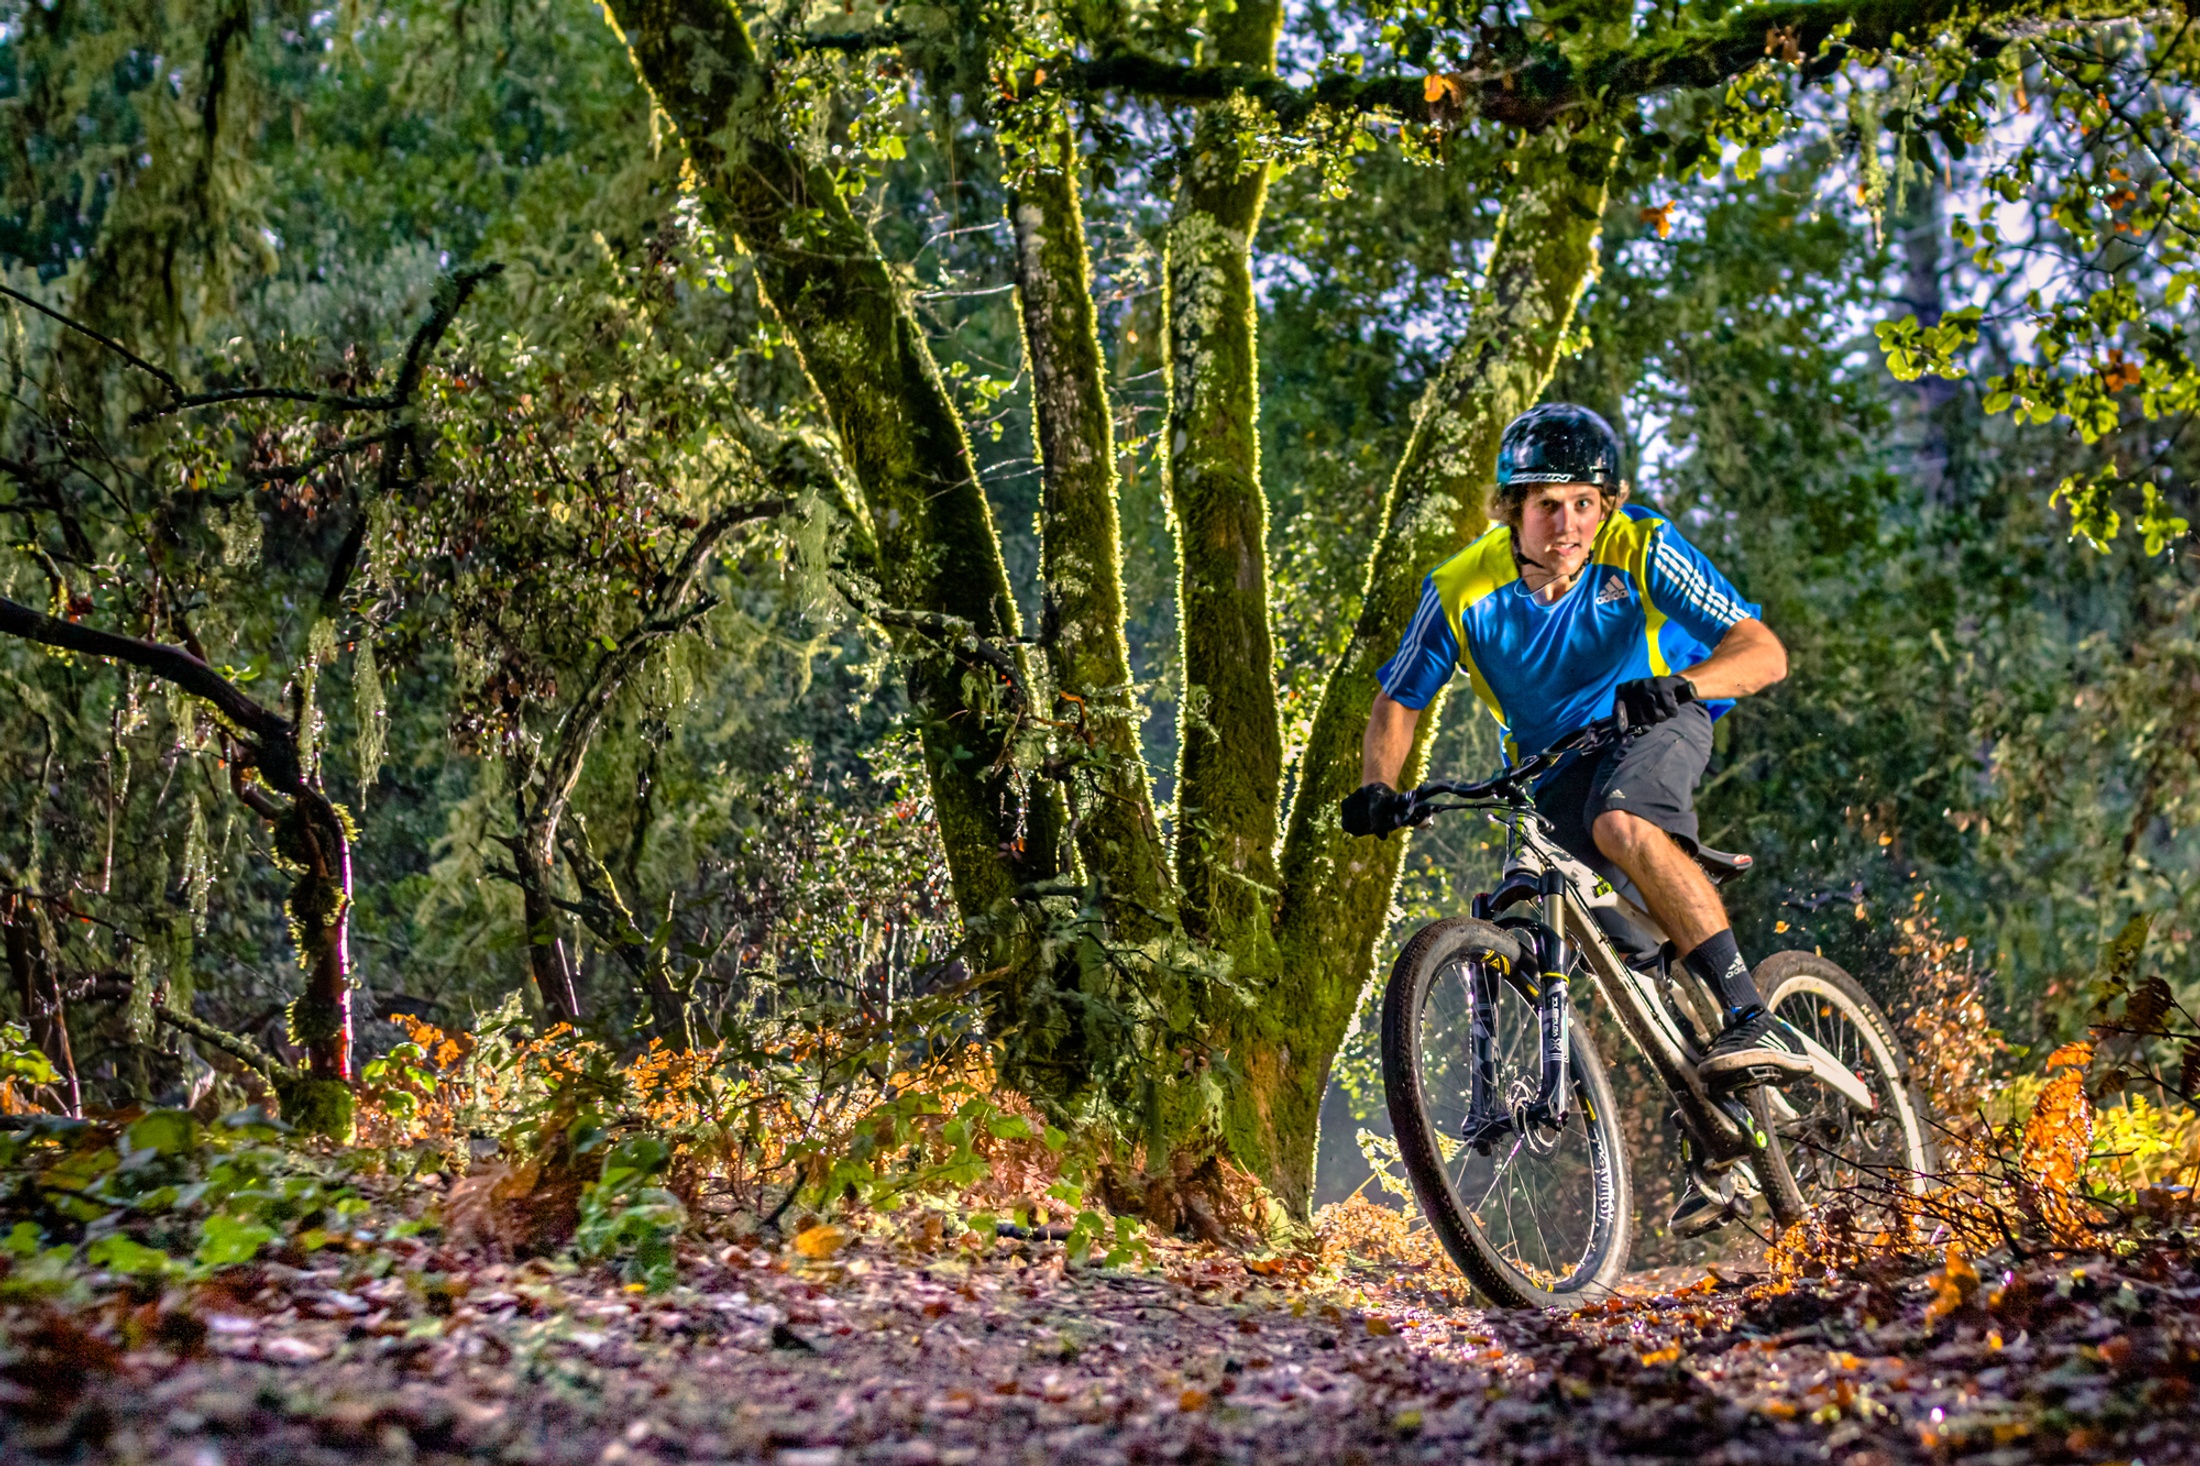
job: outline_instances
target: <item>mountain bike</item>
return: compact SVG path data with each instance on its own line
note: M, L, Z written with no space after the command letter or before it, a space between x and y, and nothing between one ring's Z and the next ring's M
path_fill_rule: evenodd
M1610 720L1590 726L1479 784L1425 783L1410 793L1413 825L1453 811L1481 810L1506 831L1502 879L1474 899L1471 916L1440 920L1414 934L1397 957L1383 1001L1381 1051L1388 1112L1419 1208L1455 1262L1485 1298L1504 1307L1576 1306L1611 1294L1626 1267L1633 1227L1629 1159L1605 1063L1574 1019L1574 996L1585 975L1591 992L1663 1085L1693 1178L1737 1220L1763 1207L1780 1228L1865 1178L1923 1191L1933 1161L1921 1105L1891 1022L1849 974L1816 953L1778 952L1754 969L1768 1006L1789 1025L1783 1040L1809 1057L1807 1075L1770 1071L1731 1095L1710 1092L1695 1067L1720 1026L1721 1002L1681 961L1649 913L1559 846L1532 801L1532 784L1568 755L1588 756L1630 734ZM1694 857L1716 884L1749 869L1751 857L1698 847Z

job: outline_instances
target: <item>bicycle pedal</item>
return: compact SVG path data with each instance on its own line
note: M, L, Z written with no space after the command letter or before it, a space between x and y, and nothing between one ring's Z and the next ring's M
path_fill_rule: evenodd
M1754 1149L1761 1151L1767 1147L1769 1138L1759 1126L1751 1109L1736 1094L1727 1094L1716 1097L1714 1102L1722 1112L1750 1142Z

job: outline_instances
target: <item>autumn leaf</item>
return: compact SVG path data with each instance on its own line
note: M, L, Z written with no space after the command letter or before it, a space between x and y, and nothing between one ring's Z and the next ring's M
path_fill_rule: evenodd
M1935 1294L1925 1309L1925 1322L1929 1327L1968 1303L1976 1294L1980 1285L1980 1275L1955 1243L1947 1247L1945 1268L1927 1279Z
M2137 362L2129 361L2119 349L2110 353L2108 359L2098 368L2104 390L2114 392L2139 385L2143 377Z
M1639 222L1654 225L1658 238L1669 238L1671 229L1671 216L1675 205L1670 201L1653 208L1644 208L1639 211Z
M823 1260L833 1256L847 1244L848 1234L841 1228L828 1224L822 1224L802 1231L794 1238L794 1248L802 1257L813 1260Z
M2063 1045L2052 1052L2043 1066L2049 1070L2067 1066L2083 1068L2090 1064L2093 1054L2093 1045L2085 1040Z
M1428 106L1431 120L1439 124L1454 121L1467 110L1467 89L1464 77L1454 74L1430 74L1424 80L1424 99Z
M2124 1023L2126 1027L2137 1032L2152 1035L2157 1033L2162 1020L2173 1005L2173 995L2168 983L2158 973L2148 977L2126 1000Z

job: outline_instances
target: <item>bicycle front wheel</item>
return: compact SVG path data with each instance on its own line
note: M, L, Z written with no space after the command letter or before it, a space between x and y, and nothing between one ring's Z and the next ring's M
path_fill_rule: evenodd
M1811 1039L1854 1077L1871 1102L1864 1106L1821 1079L1803 1075L1769 1090L1772 1128L1801 1198L1812 1207L1839 1202L1867 1232L1896 1228L1907 1197L1924 1193L1937 1164L1924 1119L1925 1112L1890 1020L1859 984L1837 965L1815 954L1791 951L1768 956L1755 970L1768 1007L1785 1023Z
M1609 1296L1627 1265L1632 1211L1624 1148L1608 1079L1597 1054L1576 1025L1570 1037L1570 1086L1563 1123L1555 1127L1521 1120L1541 1078L1540 1029L1533 987L1516 969L1514 941L1505 932L1484 922L1454 917L1417 932L1398 957L1384 997L1382 1055L1387 1103L1399 1148L1421 1211L1453 1260L1485 1298L1503 1307L1573 1307ZM1478 1146L1467 1139L1476 1023L1488 1025L1490 1070L1483 1088L1494 1112L1514 1121Z

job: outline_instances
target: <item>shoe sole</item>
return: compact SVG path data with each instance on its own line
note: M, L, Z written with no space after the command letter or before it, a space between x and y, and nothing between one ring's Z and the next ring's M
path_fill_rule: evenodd
M1707 1080L1738 1073L1774 1075L1798 1075L1812 1073L1812 1063L1807 1056L1776 1051L1750 1050L1732 1054L1713 1056L1698 1064L1698 1074Z

